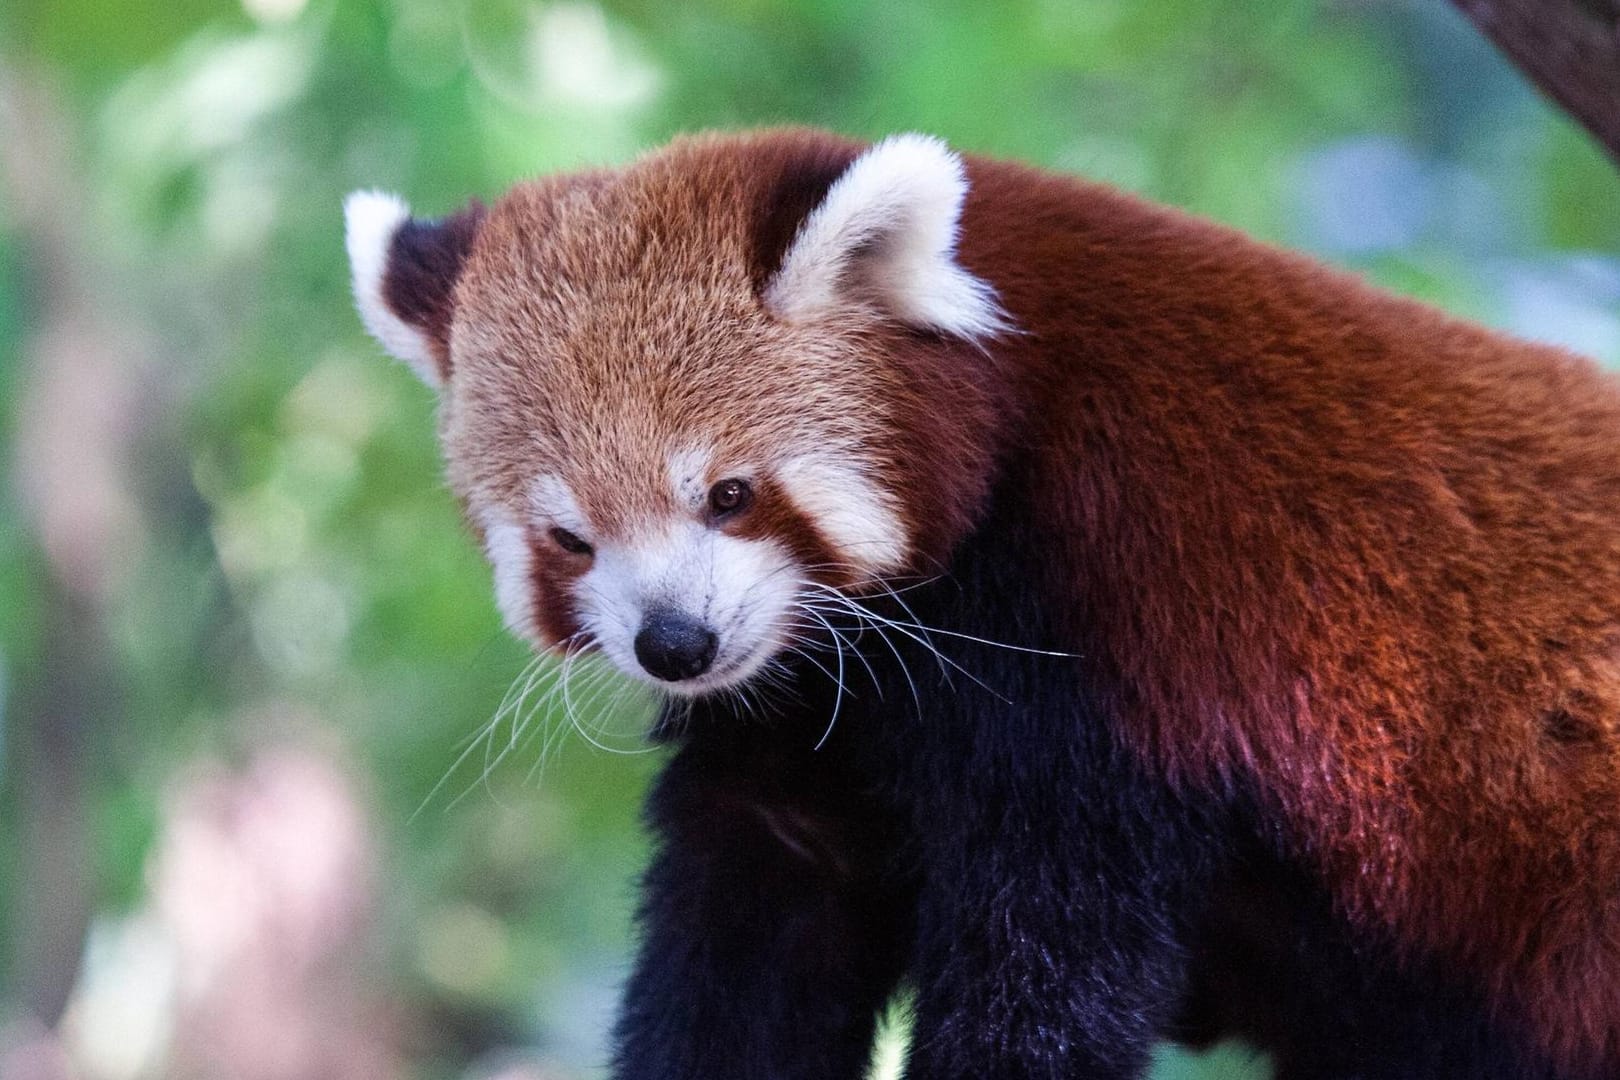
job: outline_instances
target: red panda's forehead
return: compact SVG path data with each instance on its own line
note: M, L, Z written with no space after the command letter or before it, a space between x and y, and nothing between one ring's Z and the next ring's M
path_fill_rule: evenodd
M604 536L630 534L692 510L681 483L706 485L730 476L769 477L785 459L838 446L869 449L884 446L876 367L846 343L803 335L721 296L665 288L644 290L631 301L596 295L578 297L566 317L546 325L511 326L458 353L450 388L458 421L446 442L451 456L499 473L487 481L520 500L523 486L542 474L562 479L592 523ZM883 472L882 462L862 460L862 472Z
M612 303L615 297L658 287L719 293L740 299L750 288L751 235L755 229L746 171L693 168L675 155L651 158L627 169L554 177L519 185L500 198L484 223L463 284L472 295L518 291L556 314L588 296Z
M643 386L663 393L663 382L689 383L732 368L758 352L771 352L772 328L750 276L745 240L749 225L719 183L702 190L680 175L649 175L647 163L626 171L544 181L514 188L491 212L457 290L456 364L493 364L513 376L533 379L570 398Z
M450 441L452 454L502 469L495 482L513 493L542 474L562 479L594 526L606 535L631 532L692 510L692 490L731 476L769 478L786 459L843 445L852 454L882 445L881 416L857 367L824 355L807 358L790 343L740 332L710 340L617 336L599 331L558 338L550 354L521 364L472 361L453 383L462 422ZM862 471L881 471L881 462L862 460Z

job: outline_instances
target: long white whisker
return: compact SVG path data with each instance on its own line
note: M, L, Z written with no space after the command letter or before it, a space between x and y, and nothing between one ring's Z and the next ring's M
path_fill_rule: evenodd
M823 625L827 627L828 631L849 647L850 652L858 659L865 668L880 698L882 694L882 689L874 670L862 651L856 647L855 643L858 639L859 627L856 631L857 637L853 639L846 639L829 623L824 621ZM803 607L807 602L801 598L796 602Z
M855 601L833 590L828 590L825 596L800 600L802 606L824 613L854 618L875 628L881 623L889 622ZM946 681L950 684L950 673L946 659L931 641L899 629L903 635L919 642L935 658Z
M538 703L534 711L537 716L543 708L552 722L542 725L537 735L542 735L538 756L527 777L527 781L537 781L543 774L545 767L560 749L563 744L563 736L568 729L567 725L555 721L556 719L548 707L560 687L559 683L553 685L552 690Z
M595 732L599 737L618 736L611 730L610 719L614 711L613 704L622 699L629 686L629 680L609 665L599 665L589 689L589 697L585 706L587 717L595 716ZM623 753L640 753L645 747L632 750L619 751Z
M905 658L880 622L871 619L863 612L856 617L868 619L872 628L879 638L894 656L900 669L908 684L917 713L920 717L923 711L920 699L920 693Z
M569 667L572 657L565 662L563 680L563 700L564 712L570 725L590 745L603 752L618 755L631 756L656 751L656 746L643 747L633 750L621 750L607 745L594 736L580 720L568 685Z
M791 647L793 652L802 657L830 680L834 680L834 675L827 667L810 655L808 649L824 647L821 642L803 634L793 633L784 636L784 642ZM779 671L777 678L783 677Z
M836 609L878 622L878 616L859 602L836 589L816 583L810 583L819 590L825 601L832 601ZM943 653L925 632L920 640L916 635L896 627L898 632L919 642L933 656L948 687L955 689L950 673L950 667L960 667L946 657Z
M538 687L545 672L543 664L531 664L533 670L514 700L505 708L510 719L511 731L507 745L490 758L490 744L486 743L484 771L478 781L493 800L500 801L488 784L491 775L521 743L523 733L533 719L553 697L558 686L555 679L551 685L532 706L528 706L530 696ZM560 641L556 647L564 649L566 655L580 635L576 633ZM449 805L455 806L472 791L472 785Z
M538 655L529 661L509 685L494 715L469 738L466 745L427 794L406 823L414 822L480 745L485 747L486 763L488 759L488 748L519 683L523 683L525 689L517 695L519 700L526 692L531 680L540 669L543 658ZM446 810L454 807L468 792L464 791L446 806Z
M903 625L916 629L1021 653L1071 659L1083 658L1083 654L1026 647L987 639L956 631L947 630L936 627L927 627L920 624L895 621L895 625Z
M493 793L489 788L489 778L493 771L516 746L527 719L523 708L530 695L539 684L544 670L538 659L528 667L529 673L521 689L511 701L500 708L491 722L492 737L503 718L509 720L510 732L506 746L492 757L494 738L486 740L483 771L479 781L493 797Z
M938 659L963 674L981 688L1004 702L1011 704L1010 700L987 684L976 675L948 656L930 641L907 628L907 625L876 614L852 599L829 589L827 594L853 611L857 611L876 621L892 627L898 632L921 644L935 654Z
M814 751L819 751L825 744L835 726L845 691L844 674L843 649L841 645L835 649L837 669L835 704L827 727L814 747ZM839 643L843 640L832 627L830 623L806 604L803 609L808 611L823 624Z
M884 589L887 594L894 597L911 621L889 620L897 625L903 625L927 633L935 633L1021 653L1074 659L1082 658L1082 654L1069 652L1034 648L997 641L957 631L944 629L923 624L914 611L899 595L902 590ZM820 589L846 600L852 599L846 594L825 585L817 585Z

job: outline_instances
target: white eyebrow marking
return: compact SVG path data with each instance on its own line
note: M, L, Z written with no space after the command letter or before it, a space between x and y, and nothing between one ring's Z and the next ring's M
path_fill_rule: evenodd
M568 485L557 474L547 473L538 477L530 486L528 493L530 509L538 521L563 528L571 532L588 535L590 531L590 523Z
M702 504L708 485L707 477L713 458L713 452L705 448L695 447L669 454L667 467L670 485L677 501L694 509Z

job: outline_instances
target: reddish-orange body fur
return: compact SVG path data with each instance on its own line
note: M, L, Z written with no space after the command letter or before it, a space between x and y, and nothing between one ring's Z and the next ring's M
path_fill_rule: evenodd
M1050 507L1072 526L1069 573L1133 697L1128 728L1143 753L1179 782L1214 786L1238 777L1261 790L1349 913L1417 948L1435 950L1478 973L1503 1011L1519 1019L1554 1057L1576 1067L1620 1069L1620 388L1586 360L1482 330L1232 232L1107 190L1009 165L974 161L961 259L993 283L1024 334L996 351L1059 405L1042 413L1041 455L1073 465L1051 475Z
M1587 360L1477 328L1228 230L1093 184L1001 162L969 158L958 261L994 289L1013 327L977 343L897 325L871 309L811 328L773 318L760 300L797 228L862 147L818 132L790 131L686 140L624 169L523 185L452 237L459 274L452 305L428 298L417 321L450 383L442 423L455 488L517 499L514 479L538 469L569 481L594 521L630 524L660 512L662 457L639 452L665 432L702 428L742 460L872 412L869 467L879 488L896 496L916 572L933 572L983 523L1011 461L1057 548L1046 553L1055 622L1117 690L1119 736L1151 773L1180 790L1254 797L1279 847L1312 871L1349 923L1480 988L1494 1017L1569 1076L1620 1076L1620 387ZM815 520L764 494L778 509L735 528L795 539L797 561L850 588ZM557 641L576 627L561 591L580 569L558 557L535 567L543 635ZM645 411L622 407L625 395L650 384L660 388Z

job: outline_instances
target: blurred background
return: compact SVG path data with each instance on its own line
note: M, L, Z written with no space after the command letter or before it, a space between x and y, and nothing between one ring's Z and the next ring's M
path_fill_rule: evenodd
M571 1080L602 1076L603 1036L625 968L632 881L644 852L636 805L658 755L634 752L644 707L601 686L583 706L592 742L540 709L499 712L514 681L538 703L556 678L499 631L486 572L439 477L430 394L364 337L349 305L339 199L356 186L388 187L433 214L536 173L623 160L681 130L798 120L867 135L922 128L963 147L1086 173L1312 252L1469 317L1620 363L1620 187L1612 167L1441 0L1053 0L856 3L852 0L162 0L9 0L0 10L0 1075L9 1080L471 1078ZM1236 1050L1203 1061L1167 1054L1161 1077L1264 1076Z

